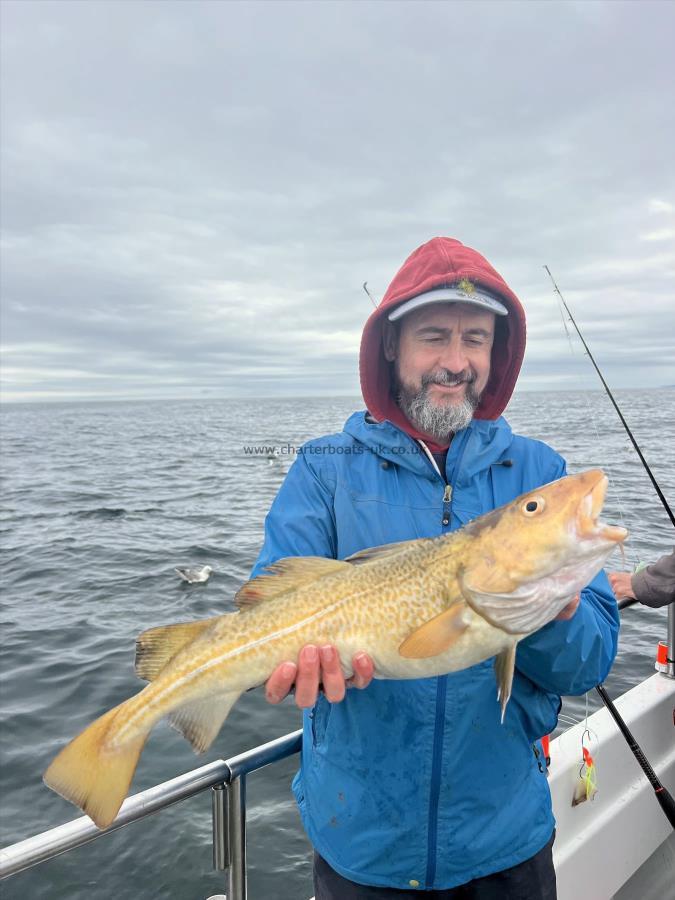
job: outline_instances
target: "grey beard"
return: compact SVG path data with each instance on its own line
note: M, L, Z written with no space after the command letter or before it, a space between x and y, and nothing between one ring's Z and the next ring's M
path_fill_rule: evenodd
M461 403L435 404L428 398L429 383L457 383L457 376L447 377L441 376L423 378L421 390L414 392L399 382L398 389L398 404L406 416L418 429L442 444L449 436L467 427L471 422L481 397L475 390L473 384L474 378L466 378L467 386L465 396Z

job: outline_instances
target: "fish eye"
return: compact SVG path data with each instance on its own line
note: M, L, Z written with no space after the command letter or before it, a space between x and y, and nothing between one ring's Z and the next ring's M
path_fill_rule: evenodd
M545 502L542 496L528 500L522 507L522 511L525 515L530 517L542 512L545 507Z

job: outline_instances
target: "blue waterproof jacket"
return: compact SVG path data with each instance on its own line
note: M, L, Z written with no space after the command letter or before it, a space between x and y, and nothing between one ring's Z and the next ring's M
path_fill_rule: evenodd
M572 620L551 623L519 643L512 696L502 725L492 660L443 677L406 681L374 680L366 690L349 690L343 702L331 705L322 695L313 710L305 713L302 763L293 788L311 843L335 870L353 882L407 889L444 889L515 865L533 856L549 839L555 825L539 740L555 728L562 694L581 694L605 678L615 657L619 624L616 604L603 572L582 593L581 604ZM377 423L362 412L349 418L342 433L314 440L303 447L266 518L265 541L252 575L282 557L308 555L343 558L366 547L446 533L530 490L565 475L565 461L545 444L513 434L505 419L477 420L454 437L448 451L445 480L436 472L417 442L388 421Z

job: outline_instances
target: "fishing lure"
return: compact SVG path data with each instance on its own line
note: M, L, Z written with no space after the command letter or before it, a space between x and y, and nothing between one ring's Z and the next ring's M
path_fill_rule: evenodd
M590 743L591 735L590 730L586 729L582 737L582 753L583 761L579 771L579 777L576 784L572 804L573 807L587 800L593 800L597 793L597 771L594 759L589 749L584 742L587 735Z

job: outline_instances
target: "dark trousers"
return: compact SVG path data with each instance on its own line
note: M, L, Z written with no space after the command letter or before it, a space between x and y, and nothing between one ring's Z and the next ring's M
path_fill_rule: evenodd
M515 866L493 874L475 879L465 884L450 889L423 891L360 885L344 878L334 871L319 854L314 853L314 878L315 900L407 900L413 898L428 900L556 900L556 880L552 857L552 849L555 831L546 846L531 858Z

